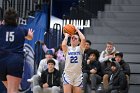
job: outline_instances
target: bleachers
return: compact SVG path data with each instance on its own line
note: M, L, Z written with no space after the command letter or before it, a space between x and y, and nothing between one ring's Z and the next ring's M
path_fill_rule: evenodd
M122 4L118 5L106 5L105 8L106 11L124 11L129 12L133 11L136 12L140 12L140 5L131 5L127 4L123 5L125 4Z
M137 64L133 62L128 62L130 65L131 73L134 74L140 74L140 69L139 71L140 64Z
M125 36L121 36L113 35L115 36L103 35L105 36L99 35L95 35L94 34L94 30L93 32L92 30L93 34L92 33L91 36L89 33L87 38L90 40L93 40L91 42L95 44L96 43L103 43L107 42L107 41L112 39L113 37L113 41L116 43L123 44L140 44L140 40L139 36L134 36L136 37L131 36L127 37ZM93 35L95 36L93 38ZM103 37L105 38L102 38ZM138 51L139 51L139 50L138 49Z
M127 12L123 11L106 11L104 12L100 12L98 13L98 17L102 17L105 18L103 17L110 18L118 18L116 17L122 18L139 18L140 14L140 12L131 11L129 12L125 11ZM126 17L126 16L127 16L128 17Z
M109 26L122 27L139 27L140 23L140 21L139 20L135 21L128 21L130 20L126 21L122 21L118 20L120 21L115 20L117 21L105 20L98 19L97 21L97 19L92 21L94 22L93 25L98 27L99 26Z
M130 5L136 4L140 4L140 0L112 0L111 4L112 2L113 6L115 3L115 5L122 4L132 4Z
M136 56L137 55L139 54L140 55L138 52L140 51L139 49L140 45L131 45L129 46L125 44L117 44L115 45L117 50L122 51L127 54L130 54L131 52L131 54ZM98 48L99 51L101 51L105 49L105 43L99 44L95 44L95 42L92 46L91 44L91 47L96 48ZM139 58L138 57L138 59L139 59Z
M95 19L95 18L91 20L91 27L85 29L85 34L87 39L91 40L92 44L91 47L94 49L98 49L100 52L105 49L105 45L107 41L113 41L115 44L117 50L120 51L124 53L124 60L129 63L131 69L130 82L130 86L129 93L139 93L140 89L139 86L140 88L140 30L140 0L112 0L111 3L112 4L107 4L105 7L105 11L103 12L99 11L98 14L98 18Z
M124 36L131 36L129 37L134 36L139 36L140 34L140 32L138 32L139 27L133 27L135 28L129 27L123 27L109 26L110 25L102 26L102 24L99 28L99 26L95 26L87 29L85 31L86 34L91 34L89 35L93 34L98 36L102 35L100 36L105 36L103 35L108 36L116 36L117 35L122 36L126 35ZM92 31L89 31L90 30Z

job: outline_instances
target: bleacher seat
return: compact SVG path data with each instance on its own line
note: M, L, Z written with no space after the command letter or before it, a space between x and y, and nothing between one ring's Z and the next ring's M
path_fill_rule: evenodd
M123 52L124 54L124 60L129 63L131 71L130 80L130 86L129 93L139 93L140 89L140 30L139 32L140 26L140 0L111 0L111 4L107 4L105 7L105 11L100 11L99 10L97 19L95 19L95 18L91 20L91 27L85 29L85 34L87 39L91 40L92 44L91 47L100 51L100 52L105 49L105 46L106 42L111 41L113 41L115 44L117 50Z

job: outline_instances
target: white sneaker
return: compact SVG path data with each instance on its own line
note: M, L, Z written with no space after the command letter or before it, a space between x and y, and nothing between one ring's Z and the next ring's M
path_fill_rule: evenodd
M33 81L32 77L31 79L27 79L27 83L28 82L32 83Z

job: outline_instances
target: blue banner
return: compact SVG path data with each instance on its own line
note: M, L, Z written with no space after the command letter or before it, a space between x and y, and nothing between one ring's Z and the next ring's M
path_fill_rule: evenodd
M42 11L37 11L39 12L36 12L34 19L33 17L29 17L28 22L27 20L27 25L25 26L27 29L32 28L34 32L34 36L33 40L29 41L26 40L25 43L24 47L25 55L24 71L22 81L20 87L20 91L22 92L26 92L26 93L30 91L31 87L31 84L27 82L27 79L31 78L33 76L34 72L34 57L35 53L34 52L35 46L35 42L39 40L42 40L43 42L44 38L44 34L46 30L47 22L47 15L46 13Z

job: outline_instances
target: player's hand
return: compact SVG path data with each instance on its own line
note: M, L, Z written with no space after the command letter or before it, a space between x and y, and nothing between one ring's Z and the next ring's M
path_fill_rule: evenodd
M82 32L76 27L74 28L76 29L75 33L77 33Z
M33 34L34 32L34 30L30 28L29 27L28 31Z
M44 85L43 83L43 88L48 88L48 84L46 82Z
M65 38L66 37L67 37L71 36L67 33L64 33Z
M25 38L28 40L32 40L33 38L33 33L34 33L33 29L28 28L30 29L28 29L28 34Z

